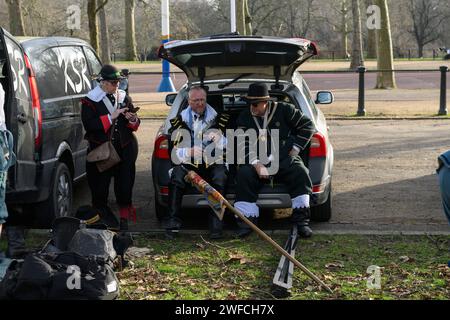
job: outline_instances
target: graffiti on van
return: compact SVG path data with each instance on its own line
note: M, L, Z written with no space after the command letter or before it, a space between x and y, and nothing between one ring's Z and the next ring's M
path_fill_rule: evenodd
M13 44L9 39L5 38L5 40L10 62L10 67L14 90L17 96L22 97L28 97L29 95L28 91L28 87L25 81L27 80L26 68L22 52L15 46Z
M66 94L69 94L69 87L72 91L71 93L79 94L86 91L91 89L91 82L88 76L88 69L87 62L83 53L81 50L73 50L79 48L67 47L61 47L60 50L62 54L58 56L58 60L60 68L64 69L65 86L65 90Z

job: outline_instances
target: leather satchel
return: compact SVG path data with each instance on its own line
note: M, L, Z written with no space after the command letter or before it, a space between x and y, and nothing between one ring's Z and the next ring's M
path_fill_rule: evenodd
M110 139L87 154L87 162L95 162L99 172L103 172L111 168L117 164L121 161L121 159L114 147ZM114 125L111 131L112 133L114 129ZM111 139L111 135L110 138Z

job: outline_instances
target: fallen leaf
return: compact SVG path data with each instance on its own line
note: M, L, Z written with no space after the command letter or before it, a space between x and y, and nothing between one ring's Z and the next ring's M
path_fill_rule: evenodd
M234 261L239 261L240 264L244 264L250 261L243 256L238 254L231 254L230 253L229 258L225 263L230 263Z
M344 268L344 265L342 261L334 261L336 262L329 263L325 265L325 268L329 269L334 268Z
M401 262L405 263L408 262L413 262L414 260L414 259L407 256L400 256L399 258Z
M235 293L231 293L227 296L227 300L235 300L237 299L237 295Z
M206 248L205 247L205 245L201 243L196 243L196 246L202 249Z
M129 255L135 257L143 257L150 254L153 250L154 249L148 248L130 247L127 251L127 255Z

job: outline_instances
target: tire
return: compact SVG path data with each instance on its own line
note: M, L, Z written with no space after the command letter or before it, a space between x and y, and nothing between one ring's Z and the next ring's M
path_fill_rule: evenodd
M162 205L158 202L158 196L155 191L154 202L154 204L155 214L158 221L161 222L167 215L168 208Z
M55 218L72 215L73 190L72 177L66 163L58 162L55 172L52 178L49 198L45 201L38 204L35 213L35 220L38 228L50 228Z
M328 196L327 201L322 204L317 206L311 207L311 220L317 222L327 222L331 219L332 211L332 194L331 185L330 187Z

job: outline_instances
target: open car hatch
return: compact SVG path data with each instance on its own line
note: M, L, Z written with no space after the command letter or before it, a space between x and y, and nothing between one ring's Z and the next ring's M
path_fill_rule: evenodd
M296 38L252 37L236 36L212 37L193 40L178 40L169 42L160 47L158 54L159 57L168 61L175 65L185 72L190 83L214 80L234 79L244 74L249 78L275 80L291 80L293 74L298 67L307 60L317 54L317 49L314 43L308 40Z

